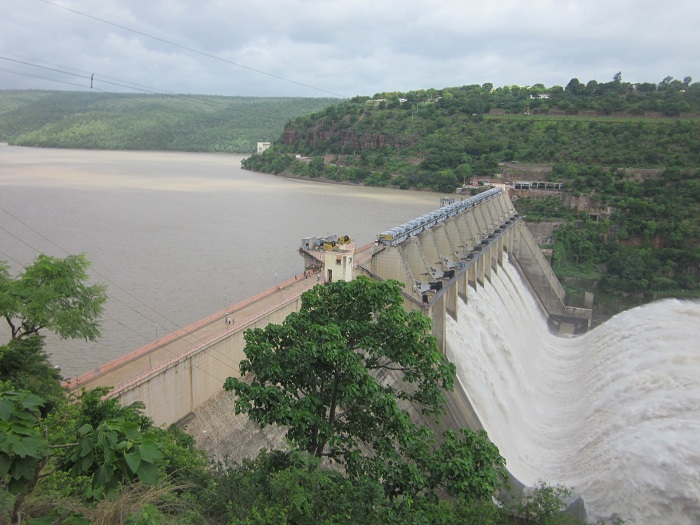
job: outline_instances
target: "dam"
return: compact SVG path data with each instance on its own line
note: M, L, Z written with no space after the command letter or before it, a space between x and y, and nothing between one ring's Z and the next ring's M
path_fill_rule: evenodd
M101 386L114 387L110 394L125 403L140 401L146 404L146 413L159 425L170 424L181 420L219 391L226 377L238 375L238 364L244 357L243 329L264 326L269 323L281 323L287 315L299 308L302 293L321 281L348 280L359 274L381 280L394 279L404 283L404 305L406 309L418 309L433 319L433 332L443 353L446 348L447 317L457 318L459 298L469 304L469 290L487 284L511 253L537 298L538 308L556 325L569 324L579 331L587 329L591 315L590 310L565 307L563 290L504 191L495 188L461 201L447 203L435 211L379 234L375 242L359 248L352 243L330 243L314 238L303 239L299 251L304 260L304 273L212 316L69 381L68 388L73 390ZM230 316L234 324L225 322Z
M378 235L376 242L359 248L346 244L316 251L314 238L302 239L303 274L185 329L180 338L155 343L72 381L71 388L116 384L112 395L126 403L141 400L158 425L183 420L220 392L226 376L237 375L242 352L243 329L281 321L299 306L299 295L319 282L359 275L404 281L404 305L430 315L441 349L458 365L458 391L450 400L450 413L457 425L484 426L507 459L510 471L527 483L543 479L586 489L594 496L583 493L593 517L605 517L636 505L641 517L658 513L671 521L643 520L647 523L697 523L699 505L697 471L700 460L690 444L698 434L698 418L697 354L670 358L677 381L667 387L678 394L654 400L653 407L661 413L684 392L681 428L649 428L647 422L655 417L641 406L631 415L628 404L615 411L615 400L624 382L625 399L647 399L636 375L624 373L624 358L649 362L649 357L617 356L615 338L633 338L627 330L605 332L603 339L591 339L583 354L567 345L562 353L550 339L550 329L585 332L590 319L590 311L569 308L564 304L565 294L505 193L494 189L473 199L448 204L435 212ZM624 439L613 445L607 436L636 433L638 428L649 433L639 444L639 461L650 463L643 477L628 488L623 485L637 473ZM679 304L673 314L696 328L700 319L697 306ZM183 352L169 352L166 359L156 357L159 350L197 333L195 345L183 345ZM665 383L640 364L639 369L651 393L654 384ZM680 330L689 348L700 334ZM563 399L556 409L539 401L540 397ZM616 482L598 479L604 465ZM629 492L629 503L619 501L619 485ZM615 373L612 378L605 371L606 363L614 363ZM681 442L683 453L676 462L672 457ZM662 459L657 462L649 451L658 451ZM232 326L224 322L229 314L236 320ZM580 457L576 443L589 452ZM645 500L662 510L652 512ZM123 381L111 381L120 370ZM605 392L604 400L596 397L599 389ZM579 378L571 382L562 380L570 375ZM535 327L535 336L523 336ZM608 447L618 455L605 455ZM548 466L540 475L537 466ZM578 467L569 471L561 465ZM554 448L553 443L570 444Z

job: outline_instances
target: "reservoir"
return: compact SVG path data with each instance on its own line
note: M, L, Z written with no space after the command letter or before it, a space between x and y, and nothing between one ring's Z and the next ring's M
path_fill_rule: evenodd
M244 156L215 154L64 150L0 146L0 259L9 262L12 276L41 253L59 257L83 252L92 263L91 281L108 285L102 338L94 343L47 338L46 350L65 377L74 377L303 272L303 260L297 253L302 238L320 235L349 235L359 246L373 241L379 233L437 208L442 194L300 181L242 170L239 165Z

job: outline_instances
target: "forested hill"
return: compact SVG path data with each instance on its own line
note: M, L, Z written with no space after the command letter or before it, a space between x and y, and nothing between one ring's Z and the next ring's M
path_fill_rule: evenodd
M36 91L0 91L0 142L7 142L13 145L88 149L145 150L249 153L255 151L256 141L272 141L279 137L286 122L290 119L317 111L337 101L330 98L282 98L124 94L95 92Z
M700 164L700 83L667 79L658 84L629 84L616 80L606 83L570 81L566 88L538 85L527 88L512 86L496 88L489 84L398 93L383 93L368 97L357 97L289 123L276 145L276 153L295 153L309 156L340 155L332 164L344 169L325 167L323 176L368 184L404 187L426 187L441 191L451 191L472 175L487 176L498 172L498 162L567 163L641 168L696 167ZM286 168L284 159L270 159L262 165L259 159L250 159L249 168L278 172ZM296 166L297 175L321 176L319 163L308 172L303 166Z
M401 188L426 188L451 194L466 182L562 181L564 192L514 194L516 208L530 221L557 221L563 224L554 235L553 266L572 298L583 298L583 291L594 291L599 306L606 295L613 306L605 314L663 296L700 296L700 84L666 78L658 84L625 84L617 77L608 83L570 81L566 87L494 87L490 84L357 97L288 123L282 136L268 152L247 158L242 165L247 169L305 177Z

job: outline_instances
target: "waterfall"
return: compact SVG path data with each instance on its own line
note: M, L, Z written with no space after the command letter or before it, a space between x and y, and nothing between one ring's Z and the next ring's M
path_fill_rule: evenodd
M457 322L448 316L447 356L457 367L457 379L461 383L490 438L498 446L511 473L528 486L540 481L565 485L583 496L590 519L603 519L616 514L641 524L700 524L700 301L663 300L624 312L584 335L564 339L550 333L539 309L514 267L506 262L483 288L469 289L468 306L461 302Z

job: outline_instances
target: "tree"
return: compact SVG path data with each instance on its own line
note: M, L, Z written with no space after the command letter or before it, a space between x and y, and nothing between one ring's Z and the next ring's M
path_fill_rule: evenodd
M581 84L578 78L572 78L569 82L565 88L565 91L573 95L577 95L585 90L585 85Z
M525 491L520 499L514 502L509 511L516 518L513 522L524 525L585 525L589 523L575 516L576 512L571 513L567 512L567 501L571 501L572 490L562 485L549 485L539 480L535 486ZM614 525L623 525L624 521L619 518L614 518L610 523ZM599 521L596 525L602 525L609 522Z
M0 381L8 381L12 384L14 389L30 391L44 399L45 403L42 412L52 410L55 405L56 399L63 396L60 372L49 363L47 355L44 351L42 337L36 335L22 339L13 339L6 345L0 345Z
M214 488L207 496L207 511L212 523L227 523L233 525L260 523L333 524L360 524L377 523L373 516L384 502L382 486L369 480L356 481L350 480L337 470L319 468L319 459L302 452L261 451L255 459L245 459L241 465L226 467L220 464L213 470Z
M395 495L444 488L458 476L473 477L481 464L471 461L472 470L446 471L437 459L445 449L436 447L432 431L411 421L409 405L425 416L436 417L444 411L443 389L453 389L455 368L440 352L431 331L431 320L417 311L404 310L400 283L396 281L376 282L364 277L351 281L320 285L302 295L301 310L289 315L281 325L270 324L266 328L245 330L246 358L240 365L241 375L251 374L251 381L227 378L224 389L236 392L235 411L246 414L261 426L272 424L286 426L288 439L297 449L341 463L352 477L366 476L382 481L388 494ZM503 460L494 445L489 443L495 453L483 468L499 472L494 478L502 479ZM450 435L446 441L455 451L467 442ZM497 483L488 487L488 495L498 487Z
M99 324L106 296L104 285L87 285L89 263L83 254L67 256L64 260L42 254L15 279L10 278L7 264L0 260L0 312L10 327L12 339L22 339L38 334L44 328L53 331L62 338L80 338L93 341L100 337Z
M34 489L39 479L39 475L47 460L49 448L48 441L38 425L41 419L40 410L44 403L42 399L28 392L11 392L0 392L0 478L3 487L16 496L12 512L12 523L20 523L20 510L25 496Z
M442 387L452 389L455 369L440 353L431 332L430 319L416 311L406 312L402 306L401 284L395 281L376 283L367 278L359 278L350 282L338 282L316 287L302 295L301 311L289 315L282 325L269 324L265 329L252 329L245 332L247 358L240 363L241 374L254 373L252 384L232 377L226 380L225 388L237 393L236 410L263 425L276 424L289 426L287 437L300 448L318 457L341 458L357 450L361 442L378 449L389 446L384 440L400 431L408 416L398 405L399 398L417 404L424 414L439 414L443 408ZM405 383L403 388L384 386L372 376L373 372L398 373Z
M102 421L96 428L86 423L78 429L76 442L51 446L48 431L41 416L41 409L45 403L43 399L29 392L8 390L9 385L0 383L0 486L15 495L11 523L20 523L22 507L25 497L35 489L39 480L46 475L42 471L53 453L68 447L71 451L61 466L66 470L70 469L74 476L88 475L92 482L86 489L86 497L96 500L115 495L123 483L137 479L144 484L156 484L159 476L158 466L163 458L159 436L155 428L142 432L136 423L121 418Z

